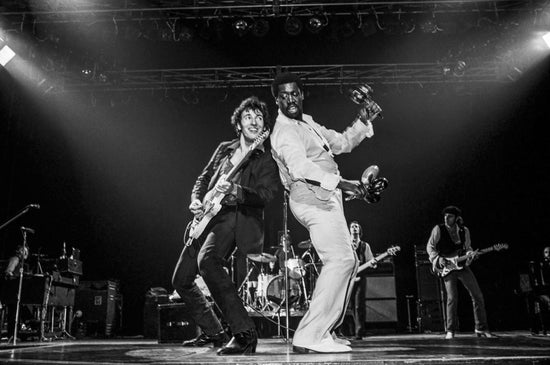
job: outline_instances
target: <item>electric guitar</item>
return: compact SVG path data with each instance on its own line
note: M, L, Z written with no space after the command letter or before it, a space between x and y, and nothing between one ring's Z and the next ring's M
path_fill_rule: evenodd
M374 267L378 262L384 259L389 256L394 256L401 250L400 246L393 246L389 248L385 252L379 255L365 263L359 266L357 273L358 274L365 270L365 269ZM359 281L360 279L361 278L357 277L356 276L355 281Z
M444 258L445 262L443 268L439 268L435 266L436 261L434 261L434 265L432 265L432 269L435 274L441 277L445 277L453 271L463 269L465 265L461 265L462 262L474 257L482 255L489 252L496 251L504 250L509 248L508 244L504 243L499 243L492 246L488 247L484 249L474 251L461 256L448 257Z
M189 234L188 238L185 242L186 246L189 246L193 240L198 238L202 233L210 221L222 208L221 202L225 198L226 194L218 191L215 187L206 193L203 199L203 211L195 216L189 226L188 230ZM235 163L231 170L225 175L227 181L231 181L231 180L242 165L249 157L254 149L255 149L265 141L269 135L269 130L265 130L259 135L249 147L245 154L237 161Z

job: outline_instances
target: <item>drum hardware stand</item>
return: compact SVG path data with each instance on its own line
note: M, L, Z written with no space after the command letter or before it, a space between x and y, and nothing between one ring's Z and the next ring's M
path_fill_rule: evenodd
M286 263L288 262L288 214L288 202L289 196L288 191L285 190L284 194L283 203L283 234L281 238L283 244L284 260L285 267L284 272L284 294L283 301L277 310L279 318L278 324L280 321L280 310L284 301L286 317L285 318L285 322L286 334L285 339L288 344L289 340L289 333L290 329L289 320L290 313L288 297L289 297L289 271L286 267ZM280 324L279 327L279 332L280 330Z
M46 338L45 333L45 324L47 313L49 301L50 294L53 283L53 275L48 275L49 281L44 294L44 299L41 312L40 321L40 341L48 341L51 339ZM52 321L50 327L50 331L53 335L53 326L54 322L53 313L53 307L52 310Z
M247 273L247 274L236 292L241 293L241 289L243 294L241 294L242 296L241 300L246 303L251 305L250 295L248 286L249 278L253 270L253 267L250 267L250 269L248 269L249 265L248 258L246 259Z
M408 323L407 330L410 334L411 333L413 332L413 328L411 318L411 310L410 308L411 300L415 298L414 297L413 295L406 295L407 307L407 313Z

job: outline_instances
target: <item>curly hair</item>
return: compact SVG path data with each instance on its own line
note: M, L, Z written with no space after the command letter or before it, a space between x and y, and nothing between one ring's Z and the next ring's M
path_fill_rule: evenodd
M295 74L289 72L285 72L285 73L278 74L274 79L271 85L271 90L273 97L277 97L279 90L279 85L281 85L289 83L296 83L296 84L301 91L303 91L303 84L299 76Z
M242 113L248 110L252 110L256 112L260 112L262 114L264 121L264 128L269 130L273 127L269 116L269 112L266 103L260 100L255 96L250 96L242 101L238 107L234 111L231 117L231 124L235 130L237 136L241 136L238 127L241 121Z

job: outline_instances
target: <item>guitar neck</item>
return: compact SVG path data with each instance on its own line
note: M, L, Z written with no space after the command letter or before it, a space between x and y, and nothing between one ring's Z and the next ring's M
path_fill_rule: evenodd
M368 268L372 266L371 265L370 262L373 260L369 260L369 262L367 262L359 266L357 273L358 274ZM388 256L391 255L387 252L386 252L379 255L374 258L374 261L378 261L377 262L382 260Z
M494 246L493 248L492 246L487 248L479 250L477 253L478 256L489 252L494 251ZM468 255L462 255L464 256L460 256L457 260L457 262L461 262L466 260L468 259Z
M251 154L259 145L263 143L269 134L269 131L264 131L248 148L247 152L240 159L231 169L226 175L227 176L226 180L231 180L235 175L236 173Z

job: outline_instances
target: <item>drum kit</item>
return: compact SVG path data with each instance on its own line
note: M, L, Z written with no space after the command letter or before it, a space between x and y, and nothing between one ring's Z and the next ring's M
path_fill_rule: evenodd
M255 310L278 312L282 307L286 298L285 291L285 275L288 275L288 294L290 310L300 311L308 309L311 296L321 266L310 240L306 240L299 243L297 247L305 250L301 257L294 257L280 260L278 256L269 253L253 254L247 255L247 274L241 286L240 293L244 302ZM272 249L279 249L279 247L272 247Z

